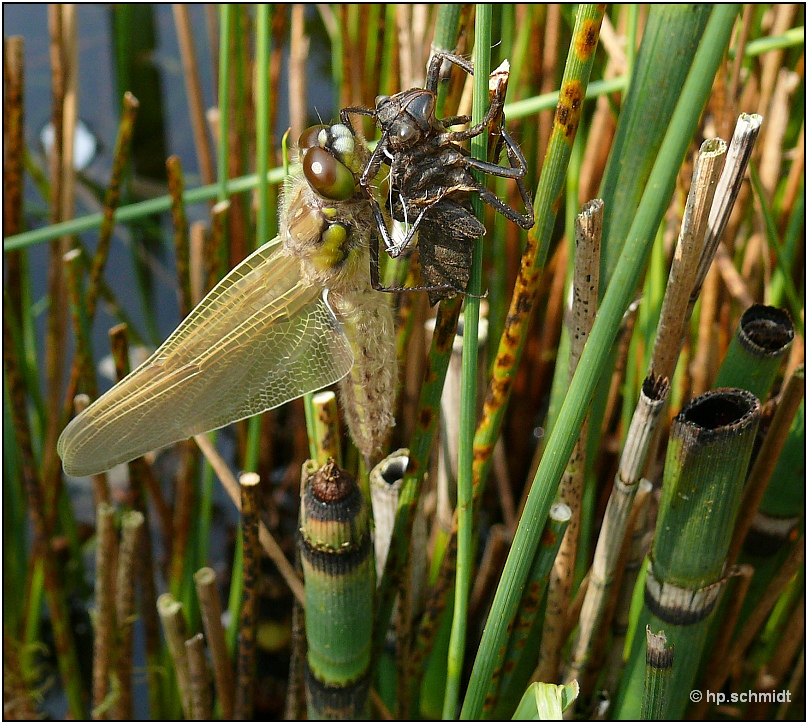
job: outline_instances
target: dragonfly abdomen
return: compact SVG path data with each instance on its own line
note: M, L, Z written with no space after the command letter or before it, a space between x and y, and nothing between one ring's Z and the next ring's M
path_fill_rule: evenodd
M329 300L340 314L344 329L354 356L354 365L350 372L340 383L339 387L345 419L356 446L367 459L375 461L381 453L394 422L395 389L397 377L394 325L392 312L386 296L373 290L344 295L333 295Z

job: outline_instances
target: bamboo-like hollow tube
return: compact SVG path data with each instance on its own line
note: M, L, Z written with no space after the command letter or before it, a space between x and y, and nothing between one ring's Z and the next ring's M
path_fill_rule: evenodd
M559 485L557 500L569 506L573 513L554 563L548 587L545 619L535 680L545 682L556 681L560 662L566 612L569 606L580 528L580 510L584 479L589 422L585 420ZM596 315L599 283L601 238L604 209L603 200L596 199L585 204L575 220L575 258L573 280L573 300L570 312L569 380L572 379Z
M223 200L214 205L211 211L211 228L205 248L205 255L206 289L210 291L218 282L222 273L222 253L227 227L227 220L231 205L229 200Z
M612 491L607 505L592 564L589 584L581 612L579 632L571 653L572 669L582 670L586 666L592 652L593 640L602 626L606 603L612 586L627 524L646 459L647 450L653 439L657 419L665 404L669 387L667 381L646 377L629 430Z
M109 692L109 674L114 660L114 645L116 628L115 615L115 592L116 536L114 522L115 509L107 503L98 504L96 515L96 534L97 542L96 565L96 605L93 662L93 719L106 719L106 698Z
M666 647L666 638L663 631L654 634L648 625L646 631L646 665L644 691L640 719L655 721L662 719L667 706L674 656L674 646Z
M118 682L118 696L115 706L115 718L120 720L133 719L132 691L133 639L132 630L135 614L135 605L134 592L137 573L137 560L144 528L144 517L141 512L132 510L124 513L121 520L122 531L117 570L116 597L116 616L118 632L118 642L115 665Z
M260 570L260 550L258 529L259 515L259 486L260 478L256 473L248 472L240 475L243 555L243 591L238 641L237 674L234 716L237 720L249 720L253 718L255 688L256 636L258 596L258 581Z
M214 683L221 708L222 719L233 719L235 689L232 665L226 643L225 631L222 622L222 607L216 580L215 570L205 567L196 572L194 576L203 625L212 661Z
M387 457L374 467L369 476L371 503L374 521L374 541L377 582L380 582L386 561L394 526L399 496L409 458L409 450L399 449Z
M315 411L314 420L314 441L317 452L316 459L319 464L323 466L329 457L341 464L341 452L339 418L335 393L331 389L312 395L312 403Z
M169 593L164 593L157 600L157 607L163 627L168 648L175 670L181 703L186 717L190 717L192 713L192 699L190 675L185 644L187 639L186 626L182 609L182 604Z
M726 387L740 387L750 391L763 402L767 397L783 359L791 347L795 334L793 322L787 311L773 307L757 304L748 308L742 315L734 336L720 368L713 388Z
M760 415L760 403L752 393L738 389L723 389L707 393L691 401L674 420L667 452L661 503L646 578L644 603L638 626L650 625L652 630L664 629L668 638L677 648L677 663L672 674L671 691L664 714L664 718L682 718L697 671L713 610L724 583L725 563ZM644 674L641 637L635 637L626 672L621 683L615 717L637 717L640 712Z
M521 655L545 595L552 566L572 515L570 507L562 503L555 503L550 510L530 572L526 582L526 586L512 625L512 630L502 664L494 670L486 696L486 703L483 709L483 716L489 718L500 718L506 714L495 708L501 695L514 695L514 685L519 689L517 696L521 696L533 666L532 662L520 661ZM508 706L517 704L517 701L508 701Z
M200 633L185 641L185 646L188 663L191 687L191 697L192 719L204 721L212 718L211 694L210 689L211 678L205 653L204 636Z
M364 498L354 479L331 461L319 469L311 459L303 465L299 541L306 593L306 629L308 644L306 680L309 719L332 718L360 718L367 716L375 578L372 556L369 514Z

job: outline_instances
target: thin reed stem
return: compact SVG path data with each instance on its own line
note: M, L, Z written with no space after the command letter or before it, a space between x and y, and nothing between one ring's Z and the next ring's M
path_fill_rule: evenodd
M204 184L212 184L214 179L214 167L212 151L206 128L204 101L200 81L200 75L191 24L189 6L175 2L172 6L182 62L185 87L188 98L189 113L200 174Z
M233 719L235 690L232 664L227 647L224 628L222 624L222 607L214 569L205 567L199 570L194 575L204 630L210 652L213 669L213 677L223 720Z
M237 675L235 696L234 717L240 720L249 720L253 718L255 691L256 636L258 597L258 581L260 570L260 550L258 533L259 511L260 477L255 473L243 473L239 480L241 491L241 502L243 561L243 590L240 617L237 662Z
M190 717L192 713L192 699L190 675L185 644L187 633L182 604L169 593L164 593L157 599L157 608L162 624L169 652L173 663L180 695L183 711L186 717Z
M192 716L194 720L206 721L212 719L212 708L210 687L211 677L205 653L204 636L199 632L185 642L191 686L191 698Z
M321 465L324 465L329 458L333 458L339 466L342 462L342 454L340 440L339 418L336 400L336 396L333 391L323 391L312 396L314 431L314 436L310 442L313 446L315 455L311 456Z
M106 699L110 689L109 675L116 657L116 634L117 628L115 602L117 544L114 519L115 511L108 503L102 502L98 504L96 516L96 535L97 541L96 554L95 629L93 659L93 719L107 719L108 705Z
M133 648L133 626L135 619L135 582L137 575L137 559L141 554L141 544L145 520L143 514L138 511L129 511L123 514L121 523L122 531L118 560L115 591L115 617L117 626L115 668L117 680L117 699L115 703L115 718L121 720L132 719L134 714L132 692Z

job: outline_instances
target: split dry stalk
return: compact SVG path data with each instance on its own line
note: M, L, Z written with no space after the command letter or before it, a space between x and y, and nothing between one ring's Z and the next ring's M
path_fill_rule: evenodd
M305 594L302 582L280 547L262 521L259 521L259 541L267 554L276 566L297 600L305 607ZM239 485L226 464L208 438L204 435L195 435L194 439L219 478L226 492L239 510L241 510L241 497Z
M133 718L132 688L133 642L132 628L135 618L135 581L137 574L137 558L142 555L141 541L144 527L144 515L137 511L127 511L122 518L122 531L117 570L115 607L117 627L117 652L115 662L115 668L118 681L118 696L115 706L115 719L124 720Z
M697 272L688 307L687 322L692 315L692 311L699 296L719 243L723 236L737 198L740 192L746 169L763 120L761 116L742 113L738 118L732 140L726 154L726 159L716 189L707 224L707 230Z
M97 541L96 564L96 581L95 632L93 648L93 719L106 719L108 709L106 699L110 689L109 675L115 660L116 613L115 608L116 536L114 519L115 513L114 508L107 503L98 503L96 518L96 535Z
M256 637L258 605L258 580L260 572L260 549L258 532L260 509L260 476L252 472L245 472L240 476L243 556L243 588L238 641L236 689L234 715L237 720L249 720L253 718L255 691Z
M799 409L805 393L804 368L799 368L788 380L765 438L749 474L733 537L728 554L728 565L732 566L737 559L744 541L751 527L763 496L786 441L792 423Z
M187 638L187 631L181 604L169 593L164 593L157 599L157 608L163 627L168 648L174 667L183 710L186 718L191 716L192 711L191 698L191 684L185 642Z
M194 720L206 721L212 719L211 691L210 691L211 677L205 653L204 636L199 633L185 642L191 685L191 698L192 716Z
M534 680L544 682L556 682L559 669L566 612L569 607L580 527L580 509L583 490L588 424L585 419L580 434L559 485L557 501L568 505L572 514L550 575L547 597L546 614L537 667ZM572 379L596 315L599 283L601 237L604 211L603 200L597 199L587 203L575 220L575 256L573 282L573 300L570 315L569 379Z
M189 112L200 173L204 185L213 183L215 179L215 171L212 151L206 128L204 103L196 54L188 5L176 3L172 5L182 61L186 92L188 96Z
M214 681L223 719L233 719L235 687L232 666L226 642L225 630L222 624L222 607L217 585L215 570L206 566L194 574L202 621L212 661Z

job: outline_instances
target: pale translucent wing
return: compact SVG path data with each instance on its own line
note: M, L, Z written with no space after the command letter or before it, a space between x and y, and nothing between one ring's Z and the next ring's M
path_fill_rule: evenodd
M347 374L354 362L349 343L320 290L301 281L298 260L286 254L275 239L240 263L210 292L148 360L79 415L64 430L57 445L66 473L75 476L91 475L130 460L149 451L259 413L337 381Z

